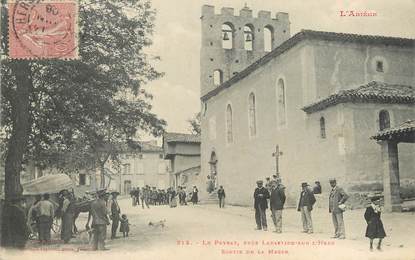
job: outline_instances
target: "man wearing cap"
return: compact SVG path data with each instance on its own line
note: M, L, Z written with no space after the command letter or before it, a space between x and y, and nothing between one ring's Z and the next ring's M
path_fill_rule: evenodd
M112 222L111 235L111 239L115 239L120 220L120 208L118 204L117 197L119 194L120 193L116 191L112 191L114 192L111 192L112 197L111 202L111 218Z
M92 202L86 226L86 229L89 229L89 224L90 216L92 216L93 240L93 250L106 250L105 246L106 230L106 226L110 224L107 213L106 202L108 198L108 193L104 190L98 190L97 193L98 198Z
M273 222L275 226L275 232L277 233L281 233L282 231L282 212L285 202L286 198L284 190L285 188L281 183L281 179L277 178L276 180L271 181L271 185L272 189L270 196L270 205L271 215Z
M258 179L257 183L257 187L254 192L254 197L255 217L257 228L255 229L259 230L264 229L262 230L267 231L266 209L268 208L268 204L267 201L270 197L268 190L264 187L263 186L263 181Z
M329 211L332 215L332 219L335 231L335 235L331 238L345 239L345 229L344 225L343 214L344 208L342 208L342 207L348 198L349 197L344 191L342 188L337 186L337 184L336 179L332 178L330 180L329 178L330 185L332 188L329 198Z
M298 206L297 210L301 212L301 216L303 227L303 233L309 233L309 234L313 233L313 227L311 213L313 206L316 201L316 200L313 193L306 182L303 182L301 186L302 186L302 192L301 192Z
M10 202L6 202L4 207L2 229L2 246L6 247L10 247L18 249L24 249L29 236L29 230L26 224L27 220L25 210L25 201L23 197L19 195L17 195L10 199Z
M36 212L37 210L39 226L38 224L39 232L39 239L40 243L45 243L50 242L51 238L51 231L54 215L54 205L49 200L49 194L45 193L47 194L44 194L41 201L37 203L35 208Z

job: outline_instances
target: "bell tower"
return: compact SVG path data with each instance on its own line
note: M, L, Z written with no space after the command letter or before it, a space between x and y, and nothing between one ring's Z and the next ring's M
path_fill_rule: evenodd
M234 9L225 7L221 9L220 14L215 14L215 7L208 5L202 5L201 27L201 32L202 38L201 42L200 65L201 71L200 76L201 96L206 94L241 71L279 45L290 37L290 25L288 13L278 12L273 19L270 11L259 11L257 17L253 17L252 10L246 6L239 11L239 16L234 15Z

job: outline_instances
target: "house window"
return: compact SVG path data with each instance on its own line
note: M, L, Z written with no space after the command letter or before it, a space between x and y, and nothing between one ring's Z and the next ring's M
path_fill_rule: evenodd
M390 116L388 111L387 110L383 110L379 112L379 130L382 131L382 130L390 128Z
M254 50L253 49L254 34L253 33L254 30L252 25L245 25L244 28L244 49L250 51Z
M325 119L326 118L322 117L320 119L320 137L323 139L327 138L326 137L326 132Z
M283 79L279 79L277 85L277 118L278 126L284 126L286 123L286 92L285 85Z
M253 93L252 92L249 96L249 111L248 109L249 117L249 130L250 136L255 136L256 134L256 105L255 94Z
M269 26L264 27L264 50L265 52L269 52L273 49L272 48L274 42L273 33L273 29L272 27L268 25Z
M223 72L220 70L215 70L213 73L213 77L214 85L217 86L221 85L223 82Z
M123 174L126 175L130 174L131 170L131 165L129 164L124 164L123 167Z
M86 185L86 174L79 174L79 185Z
M226 137L227 143L232 143L233 141L233 137L232 120L232 109L230 104L228 104L226 111Z
M222 26L222 47L225 49L232 49L233 47L234 36L234 32L233 25L230 23L224 23Z
M379 72L384 72L384 66L382 61L376 61L376 71Z

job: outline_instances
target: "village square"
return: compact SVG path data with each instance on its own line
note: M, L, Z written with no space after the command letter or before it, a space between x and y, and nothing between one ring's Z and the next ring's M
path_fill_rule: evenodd
M360 4L355 11L333 3L323 11L311 4L285 3L230 1L188 1L185 10L173 10L180 1L142 0L98 1L50 0L45 1L5 1L2 5L1 88L1 219L1 240L0 259L45 259L63 256L69 259L95 257L129 259L248 259L253 258L280 259L411 259L415 257L414 221L415 217L415 48L414 19L391 12L384 28L376 26L389 9L387 2ZM329 20L338 22L338 26L329 26L328 20L307 18L308 7ZM406 3L396 9L406 14L415 3ZM350 12L372 14L357 17L343 15Z

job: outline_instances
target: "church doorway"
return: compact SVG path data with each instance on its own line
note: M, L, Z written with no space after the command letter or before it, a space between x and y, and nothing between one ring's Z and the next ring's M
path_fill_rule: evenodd
M209 185L208 190L210 190L210 192L217 189L218 185L218 180L217 175L218 177L217 170L217 164L218 162L217 157L215 151L212 151L209 163L210 165L210 175L208 175L208 183L209 181L208 187Z

